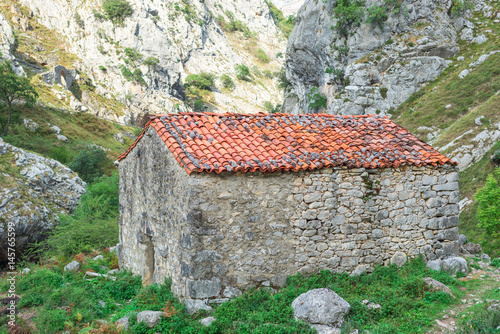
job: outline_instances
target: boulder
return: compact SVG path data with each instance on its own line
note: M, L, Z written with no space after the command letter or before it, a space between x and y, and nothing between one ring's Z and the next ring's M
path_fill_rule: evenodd
M491 259L490 256L484 253L481 256L481 261L486 263L489 264L491 263Z
M314 289L300 295L292 302L292 307L294 311L294 317L314 325L322 325L337 328L341 328L344 322L344 318L350 310L350 306L348 302L343 299L330 289L324 288Z
M406 263L407 259L406 254L402 252L396 252L392 257L390 261L391 264L394 264L398 266L402 266Z
M38 128L39 128L39 124L30 119L23 119L23 121L25 128L27 128L29 131L34 133L37 132Z
M207 317L202 319L201 318L200 323L205 326L210 326L211 323L217 320L215 319L217 318L211 317Z
M239 289L232 287L228 286L224 289L223 294L223 296L227 298L233 298L241 295L242 293Z
M467 262L464 258L460 257L452 257L442 261L442 270L447 272L451 275L456 275L457 272L461 272L465 274L468 274L468 269Z
M127 317L123 317L116 321L116 323L115 323L118 328L122 327L122 330L126 331L129 327L129 318Z
M143 311L137 314L137 323L144 322L150 328L151 328L155 327L158 323L163 313L164 312L158 311Z
M427 267L433 270L439 271L441 270L442 262L441 260L437 259L436 260L428 261L427 263Z
M482 251L482 247L478 244L472 243L468 243L464 245L463 244L463 248L468 252L471 254L475 254L483 252Z
M64 267L64 271L74 272L79 270L80 268L80 263L76 261L72 261Z
M203 300L195 299L186 299L185 302L186 309L187 313L192 314L197 312L200 310L212 311L212 307L206 304L207 303Z
M460 247L461 246L465 245L468 241L466 236L462 234L460 234L458 239L459 243Z
M428 278L424 278L426 286L431 290L436 291L440 291L449 294L450 296L454 298L455 297L450 289L444 284L430 277L426 277Z

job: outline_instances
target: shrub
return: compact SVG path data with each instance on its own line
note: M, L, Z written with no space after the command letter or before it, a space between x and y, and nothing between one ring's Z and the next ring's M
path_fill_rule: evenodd
M220 79L221 79L222 83L225 88L230 88L230 89L234 88L234 84L233 80L228 76L229 75L223 74Z
M367 22L369 23L378 25L382 29L383 25L388 18L387 9L385 6L371 5L367 10Z
M279 71L275 73L276 78L277 76L278 84L278 88L281 89L285 90L289 87L291 86L291 82L287 79L285 66L284 68L283 66Z
M364 10L365 6L364 1L360 0L339 0L336 4L334 11L334 16L337 20L336 29L342 34L346 35L349 28L359 27L364 16Z
M265 63L269 63L270 62L270 58L269 57L266 53L262 48L259 48L256 52L256 54L255 55L258 60Z
M269 8L271 15L279 29L283 32L284 35L288 38L290 34L293 29L295 22L295 18L292 14L291 16L287 18L283 15L282 11L278 8L270 1L266 1L266 3Z
M121 68L121 72L125 79L129 81L132 81L133 79L133 74L127 67L123 66Z
M62 215L59 220L60 224L54 228L46 239L36 246L38 248L36 252L42 254L46 257L55 256L59 256L70 257L79 253L89 253L95 250L102 249L118 242L118 174L115 173L110 176L103 177L94 183L88 186L85 194L81 197L79 205L71 215Z
M84 22L81 16L78 12L76 12L73 17L75 21L75 22L82 30L84 27Z
M125 59L126 63L130 63L130 62L134 63L142 58L142 54L135 48L125 48L124 51L125 55L127 58Z
M250 76L250 71L248 67L244 64L240 64L235 66L235 70L237 74L237 78L240 80L250 81L249 74Z
M492 266L496 268L500 268L500 258L496 258L492 260L490 264Z
M500 165L500 150L498 150L492 155L491 160L495 165Z
M197 99L196 101L195 99L193 106L194 110L199 111L203 110L204 106L204 101L201 99Z
M103 0L102 6L104 10L106 18L116 23L122 23L125 19L127 17L131 16L133 12L132 8L130 4L127 0Z
M386 99L387 97L388 88L384 87L383 87L380 89L380 93L383 98Z
M148 66L149 67L153 67L159 64L159 59L155 57L149 57L144 61L144 65Z
M132 77L135 82L144 85L146 85L146 82L144 81L142 71L138 68L136 68L132 74Z
M196 87L200 89L211 91L215 81L215 75L210 73L202 72L199 74L191 74L187 76L186 81L186 85Z
M69 150L68 150L66 146L54 146L56 147L51 147L49 150L49 157L58 161L66 165L71 162L74 158L75 157L75 153Z
M264 101L263 104L264 109L268 112L271 113L272 113L272 112L274 108L274 106L272 102L270 101Z
M500 236L500 186L498 181L494 174L500 177L500 168L496 168L493 174L488 175L485 185L480 189L477 192L474 196L478 204L477 212L478 226L486 229L486 230L491 236L496 237Z
M451 11L454 16L458 16L463 15L467 10L471 10L475 7L474 6L473 2L469 0L453 0L453 5Z
M93 182L103 175L103 169L104 165L107 161L106 154L104 150L96 146L90 146L85 149L81 150L79 154L75 157L69 165L69 168L78 173L81 178L86 182L89 183Z
M316 87L312 87L314 88L311 88L310 92L307 97L308 99L309 104L309 108L314 109L325 108L326 106L327 99L324 95L324 94L320 93L318 88Z

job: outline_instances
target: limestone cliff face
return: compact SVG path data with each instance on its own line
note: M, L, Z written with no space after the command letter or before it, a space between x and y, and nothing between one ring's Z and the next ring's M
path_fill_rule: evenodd
M351 27L346 33L339 32L334 12L336 0L325 1L307 0L298 14L296 24L287 44L287 75L292 85L285 98L285 111L294 113L303 112L317 112L321 109L333 114L384 114L392 108L396 108L423 85L437 77L449 64L448 60L459 52L457 31L467 25L474 25L461 16L451 14L452 0L436 0L402 1L401 6L388 8L388 19L381 25L367 22L366 16L358 27ZM308 105L314 100L314 94L321 94L327 99L325 107L312 108ZM367 0L365 9L382 2Z
M118 120L124 124L146 113L164 113L183 108L185 93L182 83L186 76L191 73L210 72L218 75L227 74L235 79L235 65L245 63L250 69L256 60L242 46L246 42L234 34L227 34L216 21L221 17L228 23L231 16L245 24L258 38L258 47L262 48L271 59L271 63L265 65L277 70L284 60L274 58L277 53L284 50L286 40L276 26L264 0L240 0L228 2L218 2L214 0L166 2L161 0L129 0L134 13L124 21L123 25L114 25L111 21L97 18L95 12L103 12L100 1L19 0L21 4L31 10L34 18L43 25L58 32L68 43L67 48L82 60L75 67L90 77L100 95L118 99L128 106L124 116ZM214 92L216 108L225 111L249 112L262 110L262 101L279 102L282 95L274 83L267 85L251 84L243 82L230 92L222 93L218 91ZM124 52L125 48L134 48L142 54L142 60L152 57L159 59L158 65L149 66L140 62L134 65L142 71L145 84L128 81L122 74L125 57Z
M45 158L33 153L28 152L6 143L0 138L0 204L0 243L6 246L9 235L9 227L14 229L15 233L16 251L21 253L31 243L39 241L44 237L44 233L51 229L57 222L58 214L68 214L77 206L80 197L85 191L86 184L71 170L57 161ZM0 251L0 262L7 262L7 247L3 247Z

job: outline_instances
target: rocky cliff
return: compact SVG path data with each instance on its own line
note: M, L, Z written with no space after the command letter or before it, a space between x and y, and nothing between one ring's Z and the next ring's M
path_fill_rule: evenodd
M6 143L0 137L0 243L6 246L10 226L14 227L15 235L15 248L18 253L22 253L31 243L38 241L56 224L59 214L68 214L75 208L81 195L85 192L85 183L71 170L55 160L44 158L36 154L25 151ZM7 247L1 247L0 252L0 262L7 262Z
M335 114L385 114L390 110L396 108L424 85L438 76L451 63L447 60L458 54L458 31L464 27L474 27L473 23L464 18L462 14L452 10L453 2L447 0L395 1L387 0L383 2L370 0L356 10L360 13L355 20L343 16L349 15L339 10L338 1L319 2L315 0L307 0L298 15L295 27L290 37L287 47L287 75L292 85L286 96L285 111L290 112L317 112L321 110Z
M4 9L11 18L11 22L24 35L31 35L30 22L35 22L49 29L64 42L65 51L75 54L74 61L65 65L77 69L80 75L88 79L83 91L91 85L92 89L83 98L77 96L68 107L78 110L84 105L84 109L100 116L124 123L134 122L147 113L162 113L189 108L184 103L186 93L183 84L187 75L209 72L219 77L223 74L229 75L236 83L234 89L224 89L218 79L207 108L211 110L248 112L263 111L263 101L269 101L275 104L281 102L282 95L274 80L264 73L275 73L283 64L283 58L276 57L277 52L284 51L286 40L274 21L264 0L240 0L228 3L213 0L172 2L135 0L129 1L132 11L131 15L119 23L106 19L101 1L12 0L7 2ZM251 69L252 81L236 80L235 65L244 64ZM124 104L122 109L112 114L102 101L104 97ZM50 61L51 54L48 60L44 59L38 62L44 68L60 64L61 60ZM256 51L260 48L270 60L262 62L256 57ZM21 26L21 20L27 21L28 26Z

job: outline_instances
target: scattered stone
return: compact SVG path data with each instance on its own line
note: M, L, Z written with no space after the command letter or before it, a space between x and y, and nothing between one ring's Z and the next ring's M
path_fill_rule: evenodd
M478 127L479 126L483 125L482 121L481 121L484 117L485 116L480 116L475 119L475 123Z
M37 132L38 128L39 128L39 124L30 119L23 119L24 127L28 129L29 131L34 133Z
M390 261L391 264L394 264L401 267L402 266L406 263L407 259L406 254L402 252L396 252L393 256Z
M186 299L185 302L186 310L188 314L192 314L197 312L200 310L212 311L212 307L206 304L207 303L203 300L195 299Z
M461 272L465 274L468 274L468 269L467 262L464 258L460 257L452 257L442 261L442 270L446 271L447 272L451 275L456 275L457 272Z
M360 302L368 308L371 309L375 309L377 310L381 308L381 305L379 304L374 303L369 301L370 300L362 300L364 301Z
M106 308L106 303L104 301L100 300L99 299L98 303L100 307L105 308Z
M24 268L21 272L21 274L26 274L30 272L30 269L28 268Z
M491 312L495 311L496 312L500 312L500 303L497 303L490 305L487 310Z
M426 277L428 278L424 278L426 286L430 289L436 291L440 291L445 293L449 295L454 298L456 298L455 297L452 292L451 289L444 284L430 277Z
M114 281L116 280L116 277L110 276L103 274L101 274L93 272L87 271L84 276L84 277L88 276L97 277L101 277L108 278Z
M442 261L438 259L430 261L427 262L427 267L431 269L436 271L440 271L442 266Z
M109 251L110 253L112 252L116 252L119 245L118 243L117 245L110 247Z
M292 302L292 307L294 310L294 317L296 318L315 325L324 325L335 328L341 328L343 324L345 315L349 312L350 308L349 303L336 294L333 290L322 288L320 289L314 289L300 295Z
M102 255L98 255L93 258L94 261L103 260L104 259Z
M76 261L72 261L64 267L64 271L74 272L79 270L80 268L80 263Z
M457 57L457 61L462 61L466 58L462 56L461 56L459 57Z
M124 141L122 133L118 133L114 135L113 138L119 142L122 143L124 143Z
M481 44L487 41L488 39L483 35L482 35L475 37L472 41L472 42L477 44Z
M117 328L118 327L122 327L122 329L126 331L129 327L129 318L127 317L123 317L116 321Z
M113 269L107 272L108 275L113 275L121 271L119 270L121 269Z
M448 109L452 107L452 106L453 105L449 104L444 107L447 109Z
M137 314L137 323L144 322L145 322L148 327L151 328L155 327L158 323L163 313L164 312L158 311L143 311Z
M200 323L205 326L210 326L212 322L216 321L216 318L212 317L207 317L202 319L201 318Z
M56 135L57 139L63 142L68 142L68 138L66 136L62 135L57 135L57 137Z
M491 259L490 256L484 253L481 256L481 261L486 263L489 264L491 263Z
M472 243L468 243L464 245L463 244L463 248L468 252L471 254L477 254L482 252L482 247L478 244Z
M50 127L53 132L57 135L59 135L61 132L60 128L54 125Z
M459 75L459 78L462 79L468 75L470 73L469 70L465 69L467 70L463 70Z

